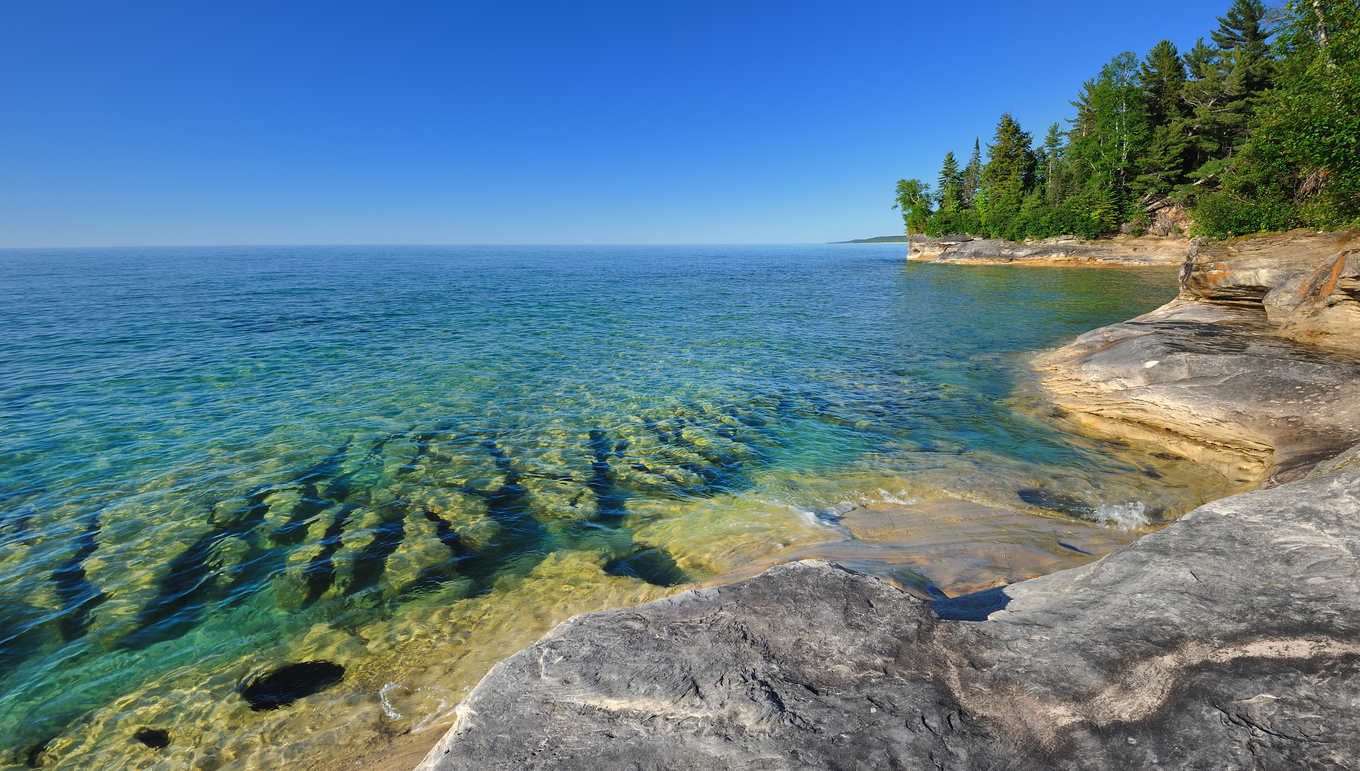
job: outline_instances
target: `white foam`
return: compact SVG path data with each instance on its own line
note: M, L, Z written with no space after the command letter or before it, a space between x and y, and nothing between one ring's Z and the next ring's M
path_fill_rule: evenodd
M906 490L899 490L898 494L894 494L880 487L878 491L883 502L901 505L912 505L920 501L918 498L910 497Z
M1148 525L1149 521L1146 515L1146 507L1140 500L1124 504L1108 504L1095 507L1094 514L1104 522L1120 529L1129 530L1139 529Z
M394 682L389 682L380 688L379 693L381 709L389 719L396 720L401 720L405 718L400 712L395 709L390 700L389 695L393 690L402 687Z

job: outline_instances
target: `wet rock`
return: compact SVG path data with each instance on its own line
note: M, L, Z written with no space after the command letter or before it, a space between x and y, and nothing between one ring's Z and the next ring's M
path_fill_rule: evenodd
M271 710L287 706L302 698L321 692L341 683L345 673L344 666L324 661L309 661L282 666L263 675L250 678L241 684L239 691L241 698L249 704L251 709L256 711Z
M791 563L737 584L694 590L638 607L578 615L495 668L459 706L457 722L421 764L422 771L509 768L1001 768L1024 769L1352 767L1360 752L1360 723L1353 718L1360 689L1360 593L1360 463L1319 477L1202 506L1164 529L1086 566L932 606L875 579L822 562Z
M1017 491L1017 496L1026 504L1047 510L1062 513L1082 519L1092 519L1095 514L1095 509L1092 505L1072 496L1040 489L1026 488Z
M135 732L133 738L148 747L158 750L167 747L170 743L170 735L168 730L164 729L146 727L142 727Z

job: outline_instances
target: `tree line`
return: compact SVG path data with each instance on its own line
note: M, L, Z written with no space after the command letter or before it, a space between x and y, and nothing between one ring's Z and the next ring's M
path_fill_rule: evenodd
M899 180L895 196L908 233L934 236L958 233L1016 240L1071 234L1092 238L1118 231L1140 233L1149 223L1149 211L1173 202L1188 209L1195 234L1216 237L1298 227L1332 229L1360 223L1360 0L1294 0L1269 9L1259 0L1234 0L1215 31L1182 54L1170 40L1161 41L1142 58L1128 52L1117 55L1080 88L1067 129L1054 122L1038 144L1009 113L1002 114L986 152L976 139L967 163L947 152L935 186L917 179Z

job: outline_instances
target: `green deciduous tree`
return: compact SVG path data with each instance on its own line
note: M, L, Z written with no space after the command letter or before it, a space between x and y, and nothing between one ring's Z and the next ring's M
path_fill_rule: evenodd
M926 223L932 213L930 187L917 179L902 179L897 183L894 209L901 209L906 234L917 234L925 232Z

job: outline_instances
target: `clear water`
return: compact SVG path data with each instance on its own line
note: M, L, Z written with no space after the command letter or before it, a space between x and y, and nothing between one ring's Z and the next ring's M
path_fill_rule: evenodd
M1071 512L1116 511L1172 516L1205 496L1204 486L1140 450L1066 435L1022 396L1026 354L1160 305L1176 291L1172 272L905 265L896 246L811 247L559 248L462 247L29 250L0 251L0 752L0 765L70 768L264 768L326 763L443 719L485 669L572 613L656 598L797 543L843 537L827 522L853 502L957 497L1021 508L1051 500L1080 502ZM344 682L280 710L253 711L237 692L244 682L281 664L323 660L345 666ZM133 738L142 727L167 730L171 744L159 750Z

